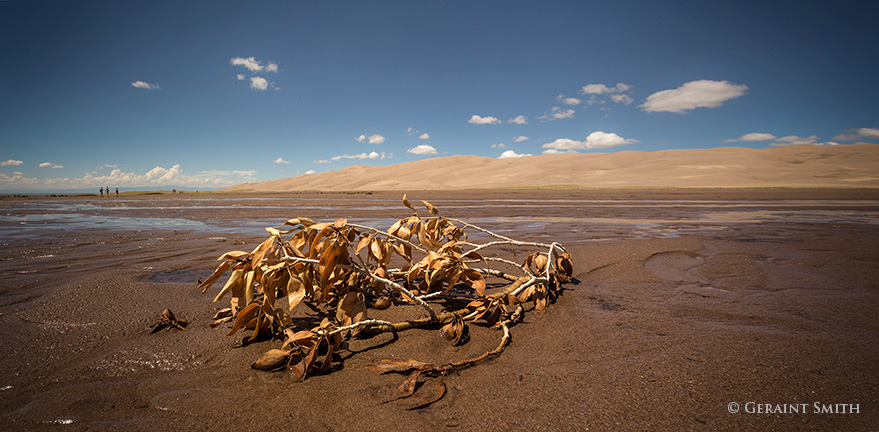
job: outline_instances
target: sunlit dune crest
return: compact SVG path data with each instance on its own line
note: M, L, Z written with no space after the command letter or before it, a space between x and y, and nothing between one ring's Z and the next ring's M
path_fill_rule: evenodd
M223 189L241 191L278 191L449 190L483 188L572 187L593 188L631 188L642 187L687 188L838 187L879 187L879 143L830 146L802 145L757 149L732 147L686 150L670 150L651 152L622 151L613 153L570 153L502 159L463 155L435 158L378 167L358 165L334 171L256 183L246 183Z

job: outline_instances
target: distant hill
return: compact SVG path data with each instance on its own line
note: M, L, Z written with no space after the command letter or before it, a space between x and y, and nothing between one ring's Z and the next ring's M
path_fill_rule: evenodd
M256 183L246 183L222 189L226 191L262 191L269 192L314 191L415 190L447 190L493 188L568 187L594 188L651 187L693 188L698 187L879 187L879 143L830 146L803 145L756 149L730 147L688 150L671 150L651 152L622 151L613 153L571 153L504 159L464 155L432 158L386 166L374 167L358 165L327 172Z

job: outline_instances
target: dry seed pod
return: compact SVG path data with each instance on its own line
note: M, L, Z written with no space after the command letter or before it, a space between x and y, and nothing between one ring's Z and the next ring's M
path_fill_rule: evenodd
M286 366L290 358L291 351L287 351L278 349L271 349L262 355L256 362L251 365L251 368L259 370L268 371L278 370Z

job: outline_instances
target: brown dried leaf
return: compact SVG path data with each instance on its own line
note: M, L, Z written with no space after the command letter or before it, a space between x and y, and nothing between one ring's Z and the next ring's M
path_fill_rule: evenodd
M343 326L351 325L366 319L367 315L367 310L364 295L359 292L348 292L340 301L337 308L336 319ZM356 335L361 329L359 328L352 331L352 335Z
M207 279L199 285L199 288L203 288L201 293L204 293L211 288L212 285L227 271L231 268L232 264L230 261L223 261L217 268Z
M388 296L383 296L378 298L375 302L372 308L378 310L382 310L386 309L392 305L392 301L390 297Z
M289 310L291 310L301 302L306 295L305 283L297 276L291 274L287 282L287 297L289 306Z
M423 371L419 370L413 370L407 378L397 389L402 392L401 398L405 398L410 396L414 393L418 378L419 378Z
M218 262L220 260L237 260L247 256L249 253L242 251L231 251L224 254L218 258Z
M416 401L416 403L407 407L407 410L419 409L427 406L439 400L444 396L446 389L444 382L440 379L434 380L424 384L419 391L418 395L410 400Z
M216 302L220 300L230 291L237 285L244 283L242 278L244 273L243 269L235 269L232 273L224 286L217 295L212 302Z
M417 213L417 212L408 200L406 194L404 194L402 200L403 204L414 212Z
M347 219L341 218L334 221L333 226L340 229L347 225Z
M462 275L469 285L477 292L479 296L485 296L486 282L484 278L480 273L475 270L467 268L463 270Z
M256 303L248 306L241 311L238 315L235 321L231 330L226 336L232 336L236 331L252 321L255 318L261 307L261 304Z
M281 369L288 365L292 351L288 351L277 349L271 349L262 355L256 362L251 365L251 368L266 371L273 371Z
M437 208L433 205L426 201L422 200L422 202L427 208L430 213L434 215L439 215L439 212Z

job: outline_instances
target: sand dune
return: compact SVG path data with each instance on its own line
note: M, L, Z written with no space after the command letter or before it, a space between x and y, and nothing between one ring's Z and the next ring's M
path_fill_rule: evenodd
M826 146L805 145L758 149L731 147L689 150L671 150L651 152L624 151L612 153L572 153L504 159L464 155L434 158L380 167L357 165L334 171L256 183L246 183L223 189L227 191L265 191L272 192L295 191L419 190L527 187L573 187L596 188L635 187L707 188L720 187L752 188L757 187L879 187L879 143L852 145Z

